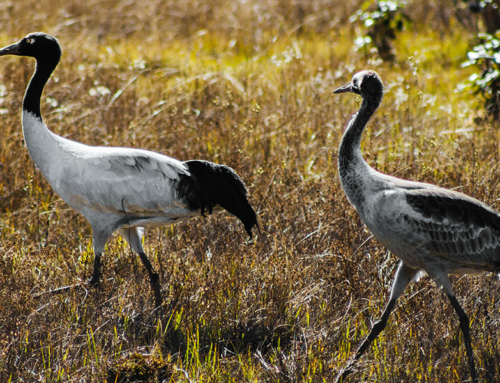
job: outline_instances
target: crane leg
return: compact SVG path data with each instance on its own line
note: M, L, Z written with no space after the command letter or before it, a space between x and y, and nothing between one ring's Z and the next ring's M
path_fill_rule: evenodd
M388 303L386 307L380 320L375 323L370 332L358 349L354 358L354 360L358 360L361 357L368 347L378 336L385 328L387 324L389 316L393 309L395 305L396 301L395 299L391 299Z
M105 244L112 234L109 230L101 230L93 226L93 239L94 257L95 255L94 262L93 272L91 278L86 283L92 286L98 286L100 282L101 274L101 257L105 247Z
M100 282L101 274L101 254L97 253L95 253L95 255L93 271L91 278L86 283L92 286L98 286Z
M155 271L145 253L143 252L139 252L140 258L146 268L148 272L151 286L155 296L155 306L160 307L163 302L161 294L161 286L159 282L159 274Z
M400 262L395 276L395 280L391 289L391 295L388 303L384 310L381 318L372 328L370 332L358 349L354 357L338 374L335 380L336 383L345 382L346 378L352 371L357 361L363 354L369 346L379 335L383 331L387 324L389 316L393 309L399 297L414 277L418 271L417 269L413 269L407 266L401 261Z
M143 228L137 227L131 227L127 228L120 228L118 231L123 238L128 242L134 252L138 254L149 275L151 287L154 293L155 299L155 307L161 307L163 302L161 292L161 286L159 282L159 275L154 269L151 263L147 257L144 251L142 246L142 242Z
M469 319L468 317L461 307L458 301L454 295L447 294L448 297L453 307L458 315L460 323L460 327L463 333L466 350L466 353L469 363L472 382L477 382L477 377L474 360L470 334Z
M428 273L434 280L438 286L442 288L444 292L448 297L459 318L460 326L463 334L467 358L469 363L471 379L473 383L477 383L477 376L475 366L471 341L469 319L468 317L461 307L453 292L452 286L447 273L441 272L436 272L434 269L434 273L428 270Z

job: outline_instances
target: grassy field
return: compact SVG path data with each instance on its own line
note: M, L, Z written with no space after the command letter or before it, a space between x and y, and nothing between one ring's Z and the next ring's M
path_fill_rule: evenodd
M460 68L474 37L455 20L452 0L409 0L406 9L413 19L410 30L400 33L394 44L398 57L393 65L382 62L374 51L355 50L353 40L362 32L348 20L363 1L287 0L89 0L0 1L0 46L11 44L30 32L40 30L57 37L63 49L62 61L46 87L42 100L42 114L48 127L57 134L89 144L137 147L153 150L182 160L203 159L232 166L246 182L261 223L261 234L249 242L240 222L225 213L146 232L145 250L161 277L165 315L156 315L147 275L139 259L118 236L109 242L103 258L104 282L100 288L33 297L37 293L86 280L92 271L93 256L90 225L55 195L32 162L23 143L20 112L23 93L36 64L30 58L0 57L0 382L329 382L347 361L383 310L397 261L370 234L344 196L337 172L337 149L347 118L359 108L359 98L332 94L333 90L349 81L354 72L374 68L384 79L387 93L381 108L364 134L363 151L371 166L389 174L460 190L500 209L499 126L484 115L481 96L456 90L476 68ZM361 360L351 381L376 382L464 382L470 378L458 319L449 302L427 277L409 287L392 314L387 328ZM480 382L500 382L500 282L486 276L453 278L456 295L469 317Z

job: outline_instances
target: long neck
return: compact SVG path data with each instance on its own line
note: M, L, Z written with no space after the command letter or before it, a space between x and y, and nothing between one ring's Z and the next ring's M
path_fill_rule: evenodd
M40 109L40 100L43 89L55 67L56 67L60 56L57 55L42 61L38 61L35 72L27 88L23 102L22 124L25 143L31 157L36 165L42 172L45 178L52 184L54 170L58 166L56 162L60 160L62 150L59 145L60 137L50 132L42 120Z
M42 119L40 109L40 102L43 89L59 61L59 57L54 57L54 58L41 61L37 59L37 63L35 71L28 85L23 102L23 110L34 114L37 118Z
M364 190L368 186L363 184L366 180L365 176L370 174L369 166L363 158L361 152L361 137L365 127L371 117L379 107L382 97L373 98L364 98L359 111L352 117L342 138L338 155L338 165L340 177L343 187L350 202L358 208L362 203L364 199Z
M369 120L375 112L380 104L381 100L379 99L364 99L359 110L352 118L349 122L346 130L343 135L339 149L339 168L346 168L349 166L357 164L360 161L365 162L361 154L361 140L362 134Z

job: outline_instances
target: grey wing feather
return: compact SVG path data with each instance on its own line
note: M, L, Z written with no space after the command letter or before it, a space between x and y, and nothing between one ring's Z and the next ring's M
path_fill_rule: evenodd
M437 256L459 263L465 267L478 267L493 271L500 266L500 215L483 203L463 194L435 187L430 188L412 189L405 190L407 204L419 215L419 219L406 216L406 220L411 222L413 226L428 234L429 239L426 245L428 251Z

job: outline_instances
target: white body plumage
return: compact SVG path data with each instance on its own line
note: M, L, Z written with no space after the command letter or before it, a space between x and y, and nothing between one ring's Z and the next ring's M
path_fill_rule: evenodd
M242 181L232 169L226 166L198 160L184 162L150 151L129 148L90 146L66 139L51 132L44 124L40 110L40 99L44 86L59 62L61 55L61 49L56 39L43 33L31 33L20 41L0 50L0 56L13 55L34 57L37 61L36 70L27 88L23 102L22 117L23 133L30 156L54 190L66 203L85 217L92 226L95 252L94 270L89 283L94 285L99 283L101 272L100 258L106 243L114 231L118 231L140 257L149 274L151 283L154 288L157 306L161 304L159 278L145 254L142 245L143 227L161 226L208 212L218 211L223 208L241 220L250 237L254 226L258 227L256 215L248 200L248 193Z
M40 119L29 112L23 110L23 132L30 155L37 166L58 195L74 209L84 215L91 225L115 226L126 217L135 217L134 225L143 226L160 226L200 214L199 211L190 211L188 203L178 198L174 187L180 175L190 176L187 165L173 158L149 151L127 148L90 146L66 139L50 132Z

